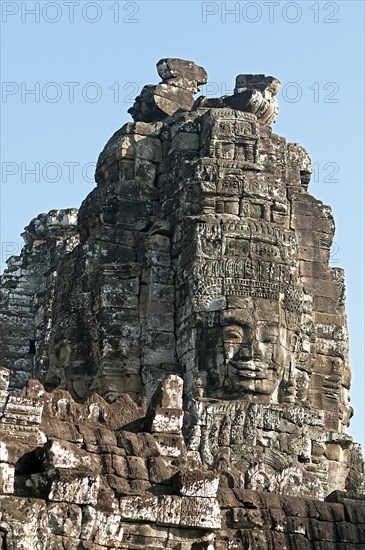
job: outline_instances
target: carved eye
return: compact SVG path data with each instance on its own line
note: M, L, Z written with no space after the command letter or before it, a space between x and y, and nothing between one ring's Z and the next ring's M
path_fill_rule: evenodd
M230 328L226 328L224 332L225 340L230 342L234 342L241 343L243 339L243 334L241 330L237 329Z
M276 325L268 325L264 327L263 326L260 332L260 341L264 343L274 343L277 341L278 333L278 329Z
M237 344L241 344L244 342L248 341L248 331L244 327L237 325L228 325L224 326L223 331L224 341L228 343Z

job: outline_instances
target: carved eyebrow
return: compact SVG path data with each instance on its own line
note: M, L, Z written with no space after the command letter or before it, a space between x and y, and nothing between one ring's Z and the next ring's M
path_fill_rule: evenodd
M262 330L272 329L274 328L278 330L280 325L277 323L273 321L265 321L259 328Z
M233 330L235 326L236 327L237 327L247 331L247 330L251 332L253 329L253 325L248 323L247 321L243 321L232 317L233 318L223 319L222 322L222 327L227 328L232 327Z
M245 329L252 329L252 324L246 321L245 321L232 317L228 318L224 318L222 321L222 326L231 326L235 325Z

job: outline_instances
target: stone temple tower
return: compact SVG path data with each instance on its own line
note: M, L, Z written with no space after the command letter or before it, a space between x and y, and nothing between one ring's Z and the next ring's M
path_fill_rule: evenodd
M364 466L360 448L346 432L353 412L349 403L350 373L343 270L328 265L335 226L330 208L308 193L312 164L304 148L273 133L271 126L279 113L276 98L280 80L265 75L237 75L234 95L218 98L194 97L208 77L204 69L181 59L163 59L156 65L162 83L145 86L129 111L134 118L113 135L100 155L96 171L96 186L79 208L39 215L25 230L26 245L20 257L12 258L1 280L0 316L3 321L2 365L9 370L14 399L28 400L24 406L42 407L43 414L27 428L35 438L16 446L17 432L9 428L5 443L14 452L6 471L15 463L15 495L44 500L59 524L61 512L52 501L91 508L80 512L80 533L71 537L80 541L89 528L95 548L293 548L361 548L365 513L360 503L364 488ZM66 495L62 476L49 473L64 469L66 453L77 458L67 460L75 470ZM89 502L79 487L87 476L95 498ZM115 532L96 537L95 533L106 520L115 526ZM24 292L24 301L16 316L27 320L13 331L15 311ZM61 534L50 527L42 532L47 544ZM281 520L263 519L269 509L280 509ZM300 515L303 525L288 528L291 516ZM93 487L90 472L99 473L99 485ZM26 451L36 465L33 472L24 457ZM109 434L90 439L90 429ZM115 507L103 508L107 493ZM342 535L346 520L353 535ZM334 516L347 506L347 518ZM15 395L28 382L22 398ZM247 509L260 510L253 519ZM8 373L3 369L5 393ZM44 430L38 442L36 429ZM42 442L43 452L33 449ZM134 471L127 458L134 458ZM79 465L88 464L87 474ZM145 443L135 443L143 435Z

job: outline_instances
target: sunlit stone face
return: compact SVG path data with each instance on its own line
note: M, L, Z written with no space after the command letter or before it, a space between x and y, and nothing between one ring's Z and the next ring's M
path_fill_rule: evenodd
M229 399L252 399L263 402L284 400L291 401L293 389L292 375L297 358L296 343L298 337L299 327L287 326L287 313L276 303L260 309L260 303L264 305L264 300L259 300L254 308L227 310L215 313L213 322L200 329L200 371L206 372L206 392L208 396Z
M242 392L254 394L272 395L276 389L283 373L284 365L285 351L281 341L284 337L285 329L281 328L277 322L272 321L247 324L241 324L236 319L224 321L228 324L223 326L223 340L225 359L227 371L226 387L236 392Z

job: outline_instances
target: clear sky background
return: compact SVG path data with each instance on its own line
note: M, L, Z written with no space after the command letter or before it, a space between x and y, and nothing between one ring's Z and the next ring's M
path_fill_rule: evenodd
M144 1L62 1L20 2L3 0L1 4L2 28L2 57L1 236L1 260L20 250L22 229L39 213L56 208L78 207L93 185L94 164L106 141L129 117L127 110L143 85L160 81L154 65L161 57L179 57L192 60L207 69L210 84L202 89L203 95L218 96L230 93L234 87L235 76L240 73L263 73L278 77L283 84L278 96L281 111L273 131L291 141L301 143L308 151L316 168L309 192L333 207L336 224L335 243L331 263L346 269L348 311L353 382L351 394L355 413L350 432L356 439L364 444L364 271L364 1L258 1L254 2Z

